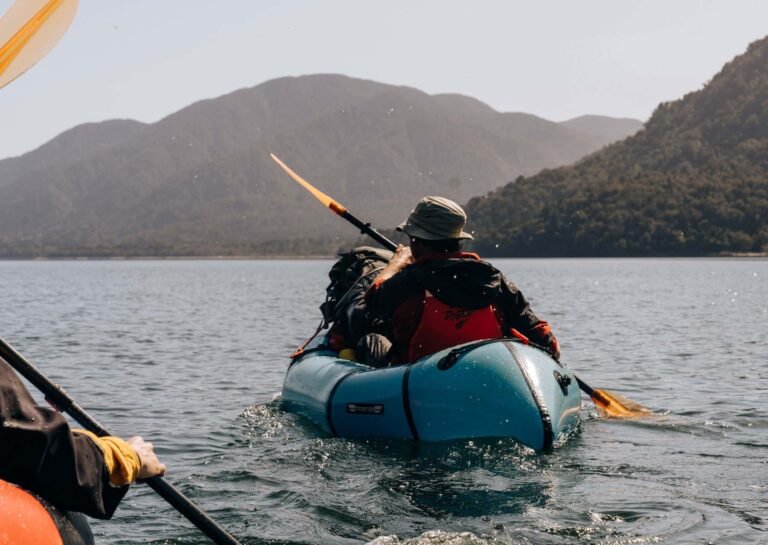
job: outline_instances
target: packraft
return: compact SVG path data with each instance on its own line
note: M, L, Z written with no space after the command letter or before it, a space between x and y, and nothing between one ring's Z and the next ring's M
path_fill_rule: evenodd
M289 366L282 389L282 403L286 409L304 415L328 433L339 437L439 441L488 437L510 438L537 451L545 451L565 440L579 425L580 391L573 373L542 350L513 339L475 341L426 356L411 364L377 369L341 358L320 339L315 339Z
M360 247L341 256L331 269L326 301L321 307L324 317L321 325L334 324L326 335L316 335L293 355L282 387L282 403L285 408L308 417L326 432L340 437L438 441L491 437L511 438L537 451L548 450L569 436L579 425L580 391L575 375L547 352L518 339L502 338L475 340L426 354L411 364L377 368L339 357L340 346L351 347L362 329L376 327L365 314L363 297L377 272L386 265L392 253L368 247ZM340 330L349 338L340 345L333 338Z

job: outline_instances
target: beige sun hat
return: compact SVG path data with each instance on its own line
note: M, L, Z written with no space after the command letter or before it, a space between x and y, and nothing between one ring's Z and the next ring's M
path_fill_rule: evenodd
M414 209L409 215L407 220L396 228L411 237L427 240L473 239L472 235L463 231L467 218L466 214L460 205L446 198L434 196L427 196L420 200Z

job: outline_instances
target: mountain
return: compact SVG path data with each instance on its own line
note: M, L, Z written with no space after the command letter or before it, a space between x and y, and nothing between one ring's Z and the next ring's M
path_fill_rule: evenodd
M520 113L500 113L472 98L456 95L428 95L415 89L332 75L283 78L193 104L151 125L122 120L78 126L26 155L0 161L0 256L293 254L332 251L340 238L355 237L348 225L327 211L286 176L268 157L272 151L308 180L376 225L386 227L398 224L421 195L442 194L461 202L489 191L515 176L532 174L544 168L570 163L624 135L587 131Z
M594 115L585 115L559 123L566 127L585 134L589 134L610 141L617 141L635 133L642 128L643 124L641 121L629 118L616 118Z
M593 256L706 255L724 253L768 252L768 37L751 44L746 52L726 65L706 86L676 101L661 104L641 131L570 166L544 171L532 177L521 177L481 198L472 198L467 207L477 238L476 248L492 255Z
M9 185L15 181L38 172L53 168L57 168L90 158L95 154L106 151L115 145L137 136L146 125L132 120L112 120L99 123L86 123L64 132L32 153L26 154L16 159L11 159L0 161L0 186Z

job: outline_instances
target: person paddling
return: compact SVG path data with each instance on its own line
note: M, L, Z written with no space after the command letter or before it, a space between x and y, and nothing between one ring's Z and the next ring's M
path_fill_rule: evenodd
M391 335L368 334L358 343L357 352L360 360L376 367L408 363L445 348L476 340L494 338L517 337L545 347L555 359L560 359L559 345L548 323L535 315L521 291L498 270L475 254L461 251L461 241L474 238L463 230L468 216L457 203L442 197L429 196L422 199L398 229L410 237L409 247L399 245L391 261L376 277L366 295L367 310L374 316L391 322Z
M1 339L0 347L8 350L0 360L0 545L44 543L48 545L65 542L81 545L93 540L86 523L73 524L70 516L66 516L68 529L60 527L56 507L78 514L78 521L82 520L81 512L97 518L110 518L132 481L148 479L148 485L218 545L239 545L238 541L180 492L161 478L167 468L157 459L152 444L135 436L127 441L107 435L105 430L81 409L75 418L99 432L99 436L84 430L71 430L61 414L36 405L9 365L21 364L28 374L22 373L29 381L34 374L46 393L64 394ZM77 10L78 0L17 0L0 19L0 88L13 81L45 56L66 31ZM70 405L63 410L72 411L76 404L64 395L58 395ZM44 497L42 501L14 485L19 485ZM48 499L54 506L42 506ZM9 352L14 356L5 362Z
M116 437L98 437L84 430L71 429L63 415L54 410L37 405L26 388L6 361L0 358L0 479L13 483L44 498L62 510L80 512L95 518L107 519L112 517L119 503L133 482L165 474L166 468L158 459L151 443L135 436L126 441Z

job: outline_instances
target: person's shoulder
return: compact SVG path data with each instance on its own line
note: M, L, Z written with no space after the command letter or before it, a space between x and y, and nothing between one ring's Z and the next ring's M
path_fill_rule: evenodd
M408 283L416 281L423 272L428 269L427 263L422 263L416 262L408 265L394 275L390 280L397 280L396 284Z
M498 273L499 275L504 276L501 272L493 263L488 260L483 258L477 254L473 253L469 253L465 259L468 261L472 261L477 262L478 266L487 268L492 269Z
M520 291L517 285L497 267L491 262L478 257L478 266L485 268L491 273L497 275L501 285L505 285L512 293L517 293Z

